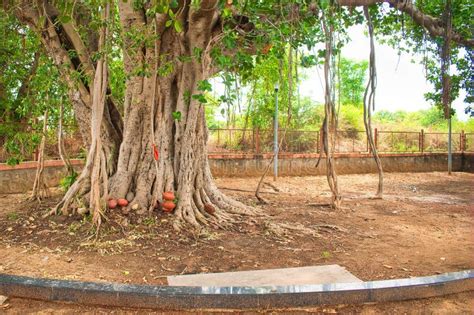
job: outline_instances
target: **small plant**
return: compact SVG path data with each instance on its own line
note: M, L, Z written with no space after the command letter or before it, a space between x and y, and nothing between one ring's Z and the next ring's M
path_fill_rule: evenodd
M156 221L154 217L147 217L143 219L143 223L148 226L152 226L156 224Z
M7 219L11 221L14 221L18 219L19 217L18 213L14 212L9 213L7 215Z
M75 222L71 223L68 227L69 234L70 233L74 233L78 231L82 224L79 222Z
M322 258L327 259L331 257L331 255L329 251L323 251L321 254Z
M60 186L63 191L67 191L77 179L78 175L76 172L72 172L72 173L66 176L60 180Z

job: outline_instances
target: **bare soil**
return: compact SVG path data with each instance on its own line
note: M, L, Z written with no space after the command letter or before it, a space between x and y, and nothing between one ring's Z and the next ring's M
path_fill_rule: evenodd
M166 284L166 276L178 274L248 270L331 264L340 264L362 280L387 279L429 275L474 268L473 193L474 174L458 173L451 175L436 173L387 173L385 181L385 196L383 200L371 199L376 190L377 175L339 175L344 208L335 211L327 205L330 196L325 177L285 177L264 186L263 195L270 203L266 205L257 205L253 196L258 178L217 178L218 186L229 195L247 204L261 208L265 216L251 218L245 217L231 230L204 229L198 233L189 231L178 233L171 227L172 215L157 212L146 218L141 218L132 212L125 216L118 210L107 213L109 220L103 225L99 238L95 241L90 220L79 216L57 216L46 219L40 218L60 197L60 191L53 191L53 197L39 205L24 202L26 195L0 195L0 273L52 278L144 284ZM398 314L411 310L447 313L472 313L472 292L449 297L378 305L352 306L338 306L327 311L375 313L391 310ZM80 312L94 309L78 306L11 299L9 311L16 312L46 310ZM325 309L303 311L326 312Z

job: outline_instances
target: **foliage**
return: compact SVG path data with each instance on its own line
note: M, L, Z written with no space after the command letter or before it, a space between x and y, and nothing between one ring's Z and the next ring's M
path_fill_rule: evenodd
M50 59L41 50L39 40L33 32L21 25L11 16L0 10L0 28L5 31L0 47L0 141L9 157L7 164L14 165L19 163L26 157L31 157L41 138L42 119L45 109L49 110L48 125L56 125L59 117L59 104L63 103L66 107L64 118L66 124L73 124L73 115L70 107L66 88L59 76L59 72Z
M374 22L376 26L376 33L382 41L387 43L403 52L417 54L422 57L422 61L425 67L425 73L427 80L433 85L433 90L425 94L425 98L438 107L442 108L441 100L442 86L441 82L440 53L445 40L441 37L431 38L421 25L414 22L407 16L395 10L382 10L374 7L371 12L374 16ZM453 42L450 48L450 62L453 68L450 75L452 84L450 97L451 101L457 98L461 90L465 90L467 95L465 102L472 103L472 85L471 81L474 74L472 47L467 49ZM453 30L465 38L472 39L472 31L474 24L472 17L474 6L471 0L450 1L453 19ZM421 12L439 18L442 22L445 12L446 0L416 1L416 6Z
M338 75L339 75L337 87L340 97L339 101L343 104L361 105L363 102L363 96L365 89L366 79L368 66L368 62L366 61L357 62L346 58L341 58L337 65L338 65Z
M399 111L391 112L386 110L378 111L374 114L373 119L374 125L381 130L393 130L414 131L418 131L421 129L425 129L425 131L431 131L448 132L448 127L447 122L444 118L443 112L437 107L433 107L426 110L413 111L415 112ZM474 119L470 118L466 121L460 121L456 115L452 117L452 125L453 131L459 132L459 131L463 130L467 132L474 132Z
M76 180L78 176L78 174L77 173L73 171L72 173L67 175L60 180L60 184L59 184L62 190L65 192L69 189Z

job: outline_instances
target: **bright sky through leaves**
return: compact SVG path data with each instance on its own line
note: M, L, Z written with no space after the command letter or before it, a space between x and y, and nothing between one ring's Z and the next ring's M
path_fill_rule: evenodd
M392 48L387 45L377 43L376 48L377 71L378 81L376 96L376 110L384 110L395 111L399 110L414 111L430 108L432 105L424 99L424 93L432 90L432 86L425 79L423 65L419 64L420 57L404 53L399 58L397 50ZM364 26L351 27L350 33L351 41L343 49L343 56L357 61L368 60L369 52L369 39L364 33ZM300 90L301 96L308 96L318 102L323 103L324 99L324 93L316 69L312 68L305 71L307 79L301 83ZM469 117L464 113L465 104L463 102L466 93L461 92L460 95L453 104L459 119L465 120ZM318 72L322 79L323 73L321 67ZM411 62L412 58L416 63Z

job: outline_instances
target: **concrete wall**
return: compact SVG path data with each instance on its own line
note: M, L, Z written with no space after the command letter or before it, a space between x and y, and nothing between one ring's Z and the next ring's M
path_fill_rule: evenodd
M385 172L420 172L443 171L447 171L447 154L389 154L381 155L382 166ZM258 176L263 173L271 158L271 156L238 157L236 156L232 158L219 158L215 157L210 159L210 163L213 175L217 177L235 176L240 177L247 177ZM322 175L326 175L325 160L323 157L318 168L315 168L317 160L317 156L313 155L294 155L286 157L284 156L279 157L279 175L284 176ZM377 173L376 165L372 156L364 154L349 154L347 155L339 155L335 157L337 172L339 174ZM457 171L474 172L474 154L465 154L457 153L453 155L453 171ZM273 174L273 166L269 172L269 174Z
M13 167L4 164L0 164L0 193L20 193L32 190L33 185L36 173L36 162L25 162ZM55 161L45 161L45 167L43 172L46 185L50 187L58 186L60 181L66 174L62 162L54 160ZM77 172L82 168L83 161L81 160L71 160L72 163Z
M271 155L261 155L257 156L251 155L210 155L210 163L212 172L215 177L245 177L260 176L271 159ZM443 153L437 154L389 154L381 155L382 164L385 172L418 172L447 171L447 154ZM21 193L32 189L36 169L36 162L26 162L13 167L0 163L0 193ZM279 175L284 176L325 175L325 162L323 158L319 167L315 168L318 155L306 154L295 154L279 157ZM363 154L336 155L336 165L338 174L376 173L375 162L371 156ZM44 172L47 186L57 186L64 175L64 168L61 161L46 161ZM474 172L474 153L465 154L455 153L453 157L453 171ZM78 171L83 162L79 160L72 160L74 165ZM268 174L272 175L272 169Z

